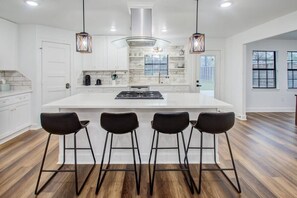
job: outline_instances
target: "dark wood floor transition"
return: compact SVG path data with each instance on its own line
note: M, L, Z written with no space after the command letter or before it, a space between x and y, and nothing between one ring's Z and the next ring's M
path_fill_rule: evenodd
M220 172L211 172L203 174L202 192L199 196L196 192L192 195L185 184L182 173L173 172L158 173L156 179L154 193L154 197L166 198L181 197L279 197L287 198L288 197L297 197L297 128L294 124L294 117L293 113L250 113L248 116L248 121L237 121L235 126L229 134L237 166L242 189L242 195L237 194ZM35 197L34 191L41 160L44 150L47 133L40 131L30 131L0 146L0 197L9 198L15 197L20 198ZM137 196L135 188L134 177L133 173L129 172L112 172L108 174L98 197L110 198L125 197L149 197L148 172L145 164L142 171L141 194ZM38 197L57 197L61 198L76 197L74 188L73 175L70 173L59 173ZM99 166L97 165L80 196L81 197L95 197L95 189ZM56 137L50 147L46 167L54 168L56 165L58 150L58 140ZM223 135L219 140L220 152L220 159L223 164L230 164L230 159L225 140ZM191 167L194 178L197 181L199 175L197 165ZM119 165L117 167L121 168L125 165ZM165 165L168 167L174 165Z

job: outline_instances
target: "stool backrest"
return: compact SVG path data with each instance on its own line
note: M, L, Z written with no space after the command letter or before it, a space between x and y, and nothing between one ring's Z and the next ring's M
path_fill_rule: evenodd
M233 112L230 112L226 113L200 113L196 126L200 131L210 133L221 133L226 132L232 128L234 124L235 120L235 115Z
M44 130L45 130L50 133L59 135L63 135L78 132L82 127L78 117L76 113L41 113L41 124Z
M189 116L188 112L178 112L176 113L156 113L154 116L153 121L152 128L160 132L170 134L182 132L184 129L188 127L189 123Z
M121 134L125 133L130 132L138 128L139 124L138 122L137 115L134 113L102 113L100 123L101 121L101 127L107 131L112 133Z

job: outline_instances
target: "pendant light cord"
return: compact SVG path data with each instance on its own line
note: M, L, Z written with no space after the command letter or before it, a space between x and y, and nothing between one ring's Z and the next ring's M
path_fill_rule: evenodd
M84 0L83 1L83 32L85 32L85 7Z
M196 11L196 33L198 33L198 1L200 0L197 0Z

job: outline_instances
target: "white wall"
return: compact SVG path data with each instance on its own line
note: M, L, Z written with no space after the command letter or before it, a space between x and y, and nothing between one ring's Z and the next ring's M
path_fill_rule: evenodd
M36 70L37 66L36 61L37 57L36 40L36 26L34 25L19 25L19 30L18 35L19 39L19 47L18 45L19 54L18 52L19 58L19 63L18 68L20 72L30 79L32 83L31 112L31 116L32 122L34 126L32 127L34 128L36 127L37 119L37 115L39 111L33 104L37 104L38 103L37 92L37 85L38 87L37 80Z
M76 86L76 82L82 70L81 61L81 55L75 51L75 32L45 26L35 25L20 25L19 36L20 47L19 48L20 67L20 71L28 77L32 82L32 87L33 91L32 96L32 103L35 105L32 105L32 118L33 128L38 128L40 124L40 120L39 118L41 111L42 104L41 101L42 93L41 88L42 76L41 72L42 64L41 65L42 57L42 42L46 41L48 42L52 42L68 44L70 45L71 53L71 75L72 92L75 93Z
M285 33L292 31L297 30L297 11L278 18L263 24L255 27L242 33L235 35L226 39L226 52L225 56L226 60L225 65L225 73L224 100L234 105L234 110L238 118L242 119L246 119L246 67L246 63L244 62L246 53L246 48L245 44Z
M295 105L295 95L297 91L296 89L288 89L287 76L287 51L297 51L297 40L280 40L267 39L255 42L247 44L246 62L246 77L246 112L281 112L294 111ZM277 81L277 89L252 89L252 50L267 50L276 51L276 59Z

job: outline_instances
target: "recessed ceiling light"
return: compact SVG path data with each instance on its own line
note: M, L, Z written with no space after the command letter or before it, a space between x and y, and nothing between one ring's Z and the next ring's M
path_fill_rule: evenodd
M225 1L221 3L220 6L220 7L225 8L229 7L233 4L232 3L231 1Z
M26 0L25 2L27 5L35 7L39 5L38 2L30 0Z
M163 28L161 31L165 33L166 31L167 33L167 28Z
M115 32L117 30L116 27L112 26L110 30L111 32Z

